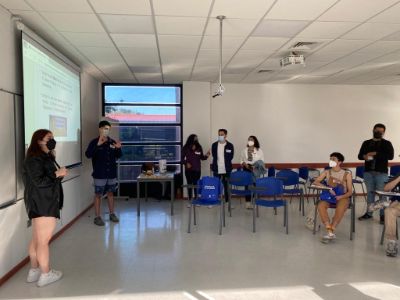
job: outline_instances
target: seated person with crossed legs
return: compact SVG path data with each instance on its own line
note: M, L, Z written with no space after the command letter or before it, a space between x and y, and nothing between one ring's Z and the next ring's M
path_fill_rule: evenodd
M326 193L328 193L327 197L322 197L318 205L318 210L321 220L325 227L326 232L321 241L326 243L335 239L336 237L335 230L342 219L349 205L349 200L352 194L352 178L351 173L341 168L341 164L344 162L344 157L340 152L335 152L330 155L330 159L329 163L330 169L326 170L314 181L314 185L324 186L323 181L325 180L328 186L333 188ZM328 209L332 204L336 205L335 213L331 222L328 213Z
M396 257L398 252L397 233L396 235L397 227L397 219L400 215L400 197L394 196L389 200L385 197L383 200L379 200L374 203L369 207L369 211L372 211L385 208L384 212L385 218L385 237L387 242L386 245L386 255L390 257ZM391 191L396 192L400 192L400 176L398 176L384 185L384 192L389 192Z

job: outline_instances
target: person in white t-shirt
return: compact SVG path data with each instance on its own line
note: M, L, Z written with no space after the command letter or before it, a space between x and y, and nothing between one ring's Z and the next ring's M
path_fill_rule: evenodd
M241 155L240 162L244 171L252 172L256 178L262 177L260 176L265 173L264 159L264 155L262 150L260 149L260 145L257 137L252 135L248 139L246 148L242 150ZM246 196L246 209L252 209L251 200L251 196Z

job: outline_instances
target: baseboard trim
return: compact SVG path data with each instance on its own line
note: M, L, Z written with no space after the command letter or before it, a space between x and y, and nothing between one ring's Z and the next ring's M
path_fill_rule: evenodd
M27 256L19 263L7 273L2 277L0 279L0 287L9 279L14 275L28 263L29 263L29 256ZM50 243L59 237L67 230L80 218L90 209L94 206L92 202L88 207L83 210L83 211L67 224L60 229L56 234L54 234L50 242Z

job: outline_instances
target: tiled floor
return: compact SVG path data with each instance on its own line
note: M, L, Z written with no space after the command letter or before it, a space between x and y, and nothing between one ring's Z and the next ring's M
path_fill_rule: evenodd
M334 244L326 245L319 241L319 234L315 236L307 229L294 201L290 208L290 233L286 236L282 223L282 210L275 217L272 210L260 208L257 233L251 232L252 212L243 208L236 199L232 218L227 217L227 224L222 236L218 235L217 225L218 209L199 208L198 226L190 234L186 234L188 213L184 201L177 201L173 218L169 214L169 202L152 200L143 204L141 217L137 219L135 200L117 202L121 222L117 224L106 223L104 228L93 226L93 211L88 213L51 245L53 267L64 271L64 278L59 282L44 288L38 288L33 284L24 283L28 265L0 288L0 298L19 299L51 298L62 299L244 299L381 299L400 299L400 258L385 257L384 248L378 244L382 227L377 221L356 222L356 232L354 241L349 241L349 212L338 230L338 239ZM358 216L365 207L361 199L358 203Z

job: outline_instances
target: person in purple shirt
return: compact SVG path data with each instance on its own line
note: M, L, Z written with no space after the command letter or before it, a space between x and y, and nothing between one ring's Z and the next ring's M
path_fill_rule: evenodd
M196 134L190 134L185 144L182 149L182 163L185 167L185 175L187 184L196 185L201 176L201 160L207 160L210 155L209 151L204 155L202 147L199 142ZM188 193L189 199L192 199L193 193L192 189L188 187ZM196 198L196 190L194 190L194 195Z

